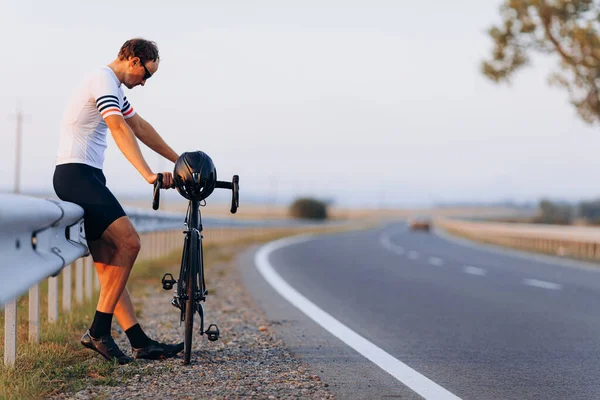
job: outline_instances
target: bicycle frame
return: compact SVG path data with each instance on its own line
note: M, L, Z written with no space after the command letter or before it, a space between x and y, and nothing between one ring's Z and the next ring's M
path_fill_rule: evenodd
M197 310L200 317L200 335L206 334L209 341L215 341L219 339L219 330L216 324L210 324L205 332L204 327L204 313L201 302L206 300L207 291L204 276L204 266L202 240L203 229L200 208L202 204L201 200L192 198L189 202L185 220L184 243L179 276L177 282L169 272L162 277L162 285L164 290L172 290L175 283L177 284L177 289L170 304L180 309L180 324L185 321L185 333L184 364L190 364L194 314ZM239 176L234 175L231 183L220 181L215 181L215 188L232 189L231 213L236 213L239 203ZM154 185L152 208L156 211L159 207L160 197L160 189L162 185L162 174L157 174L157 179ZM199 257L195 259L190 257Z
M199 254L198 271L195 272L198 278L196 281L196 287L194 291L195 300L194 302L201 317L201 332L203 332L203 310L200 301L205 301L207 292L204 277L203 265L202 233L203 229L201 220L200 203L198 200L190 200L186 217L185 222L186 227L184 241L183 252L180 270L180 274L177 283L177 290L178 304L181 311L181 322L185 321L185 300L187 300L187 294L185 293L186 285L186 279L189 273L187 269L191 264L189 258L195 255L190 253L192 236L191 234L192 230L197 230L200 243L198 244Z

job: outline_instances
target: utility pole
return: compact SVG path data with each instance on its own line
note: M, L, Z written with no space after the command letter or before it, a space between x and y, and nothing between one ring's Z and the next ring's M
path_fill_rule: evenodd
M21 110L20 104L17 105L16 124L16 134L15 157L15 170L14 193L20 193L21 165L21 154L22 132L22 127L24 119L23 114Z

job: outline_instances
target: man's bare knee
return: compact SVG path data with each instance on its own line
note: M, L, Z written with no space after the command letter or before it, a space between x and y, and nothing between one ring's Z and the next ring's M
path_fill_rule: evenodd
M115 249L115 253L127 255L133 257L137 256L141 248L141 242L138 234L128 217L121 217L112 223L105 231L102 236L102 239L110 243Z
M116 244L117 252L120 252L137 256L141 248L141 243L140 238L138 234L134 232L134 234L129 235L121 240Z

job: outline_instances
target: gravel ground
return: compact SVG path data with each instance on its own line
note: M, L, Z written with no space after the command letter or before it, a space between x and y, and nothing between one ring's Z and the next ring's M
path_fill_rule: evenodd
M84 399L121 399L125 398L162 399L172 396L179 399L215 399L256 398L275 399L286 398L333 399L334 395L316 373L303 364L288 351L279 335L247 292L233 263L210 266L207 273L208 297L204 306L207 324L216 323L220 330L220 339L215 342L208 341L205 335L195 335L191 365L182 365L182 353L175 359L153 361L141 360L119 368L123 378L118 379L115 386L95 386L91 380L88 388L77 393L59 396L59 398ZM144 303L140 324L151 338L167 342L175 342L183 340L184 327L179 325L179 311L169 304L172 293L156 288L147 288L147 297ZM126 337L122 332L115 330L115 338L122 350L129 354L130 350Z

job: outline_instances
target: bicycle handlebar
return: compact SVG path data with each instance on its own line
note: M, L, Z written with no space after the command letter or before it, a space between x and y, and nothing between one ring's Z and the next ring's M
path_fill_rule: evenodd
M217 181L214 188L224 189L228 189L232 190L232 199L230 211L233 215L236 213L239 206L239 175L234 175L231 182L221 181ZM160 189L162 186L163 177L162 173L158 173L157 178L154 184L153 197L152 207L155 211L159 208L160 196Z
M233 184L230 182L221 181L217 181L215 187L215 188L224 189L228 189L232 190L233 188Z

